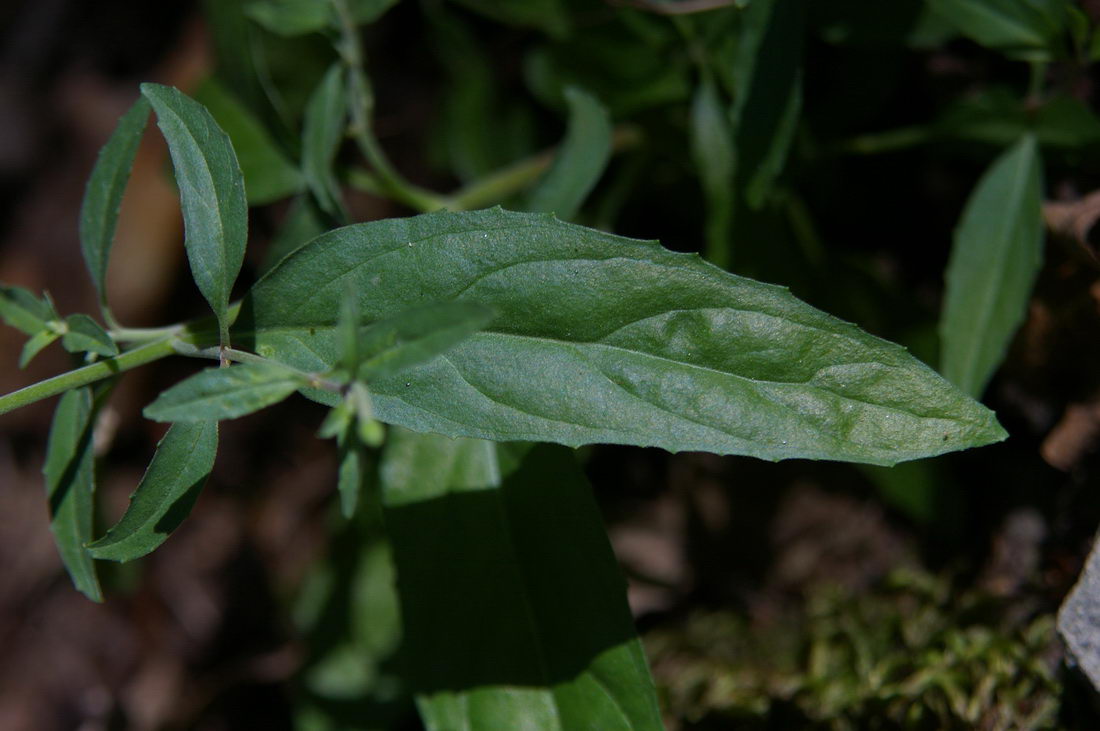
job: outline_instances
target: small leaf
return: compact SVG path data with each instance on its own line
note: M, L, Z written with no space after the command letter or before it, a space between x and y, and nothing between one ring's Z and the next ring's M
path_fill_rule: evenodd
M712 79L707 75L700 80L691 108L691 135L692 151L699 174L706 202L706 251L709 259L719 264L728 262L734 201L733 180L735 157L730 123Z
M107 357L118 355L119 350L116 344L102 327L89 316L82 314L73 314L66 318L67 331L62 337L62 345L67 351L76 353L85 352L90 352Z
M731 112L736 144L738 186L750 206L757 209L764 204L776 178L783 169L800 114L802 101L802 66L805 20L805 4L800 0L756 0L746 9L734 71L736 94Z
M158 421L191 422L212 421L236 418L282 401L307 382L302 376L276 364L249 363L229 367L207 369L177 384L163 393L143 411L146 418Z
M407 310L396 316L373 324L359 331L358 351L362 360L357 370L357 378L367 382L392 376L412 367L427 362L449 350L490 323L494 315L493 309L471 302L423 305Z
M101 602L103 598L92 557L84 545L92 538L94 511L95 473L92 429L95 412L91 386L65 392L58 403L49 434L44 472L50 513L50 524L61 559L76 588L93 601Z
M333 169L335 159L346 132L348 111L347 84L342 65L336 62L328 71L310 99L306 108L303 126L302 148L303 152L302 166L306 182L322 210L339 221L347 221L348 217L343 207L340 190Z
M1043 241L1041 162L1035 138L1029 134L997 159L979 181L967 203L958 227L946 274L947 285L940 329L942 344L941 372L972 397L979 396L1003 358L1012 337L1024 317L1035 279L1041 265Z
M222 346L228 345L228 303L233 284L242 265L247 237L247 205L242 174L230 141L206 109L174 88L145 82L141 87L143 95L150 101L157 114L158 124L169 146L180 191L185 227L185 245L196 284L212 308L219 324Z
M80 236L83 255L102 305L106 312L106 280L109 257L113 244L118 214L134 161L150 112L150 103L140 96L119 122L114 132L102 149L86 186L80 220Z
M983 46L1003 51L1015 58L1033 61L1050 61L1065 54L1060 45L1068 19L1066 12L1067 3L1062 0L1038 2L1031 0L930 0L929 7L939 16L950 23L957 30Z
M575 217L581 205L604 172L611 153L611 125L607 111L594 96L576 87L569 87L563 92L569 107L569 120L567 133L551 167L532 193L526 208L531 211L553 213L563 220L569 220Z
M255 285L243 302L237 328L253 348L309 373L332 369L337 363L335 320L346 285L352 283L365 318L382 321L419 304L451 300L491 306L497 315L492 324L431 361L370 384L374 412L379 421L452 436L550 441L571 445L605 442L756 456L768 459L815 458L890 464L993 442L1006 436L993 415L902 349L800 302L784 289L726 273L694 256L667 251L654 242L636 241L561 222L543 214L520 214L496 209L461 213L444 212L350 226L324 234L291 255ZM333 398L311 394L332 406Z
M456 440L395 430L384 454L381 470L385 523L393 548L410 680L426 727L432 731L518 729L663 729L653 685L625 597L624 582L590 490L568 450L548 445L501 445L475 440Z
M206 106L215 120L228 135L239 160L249 205L262 205L282 199L300 191L304 186L304 181L299 171L279 148L259 119L234 96L217 81L211 78L203 82L196 94L196 100Z
M366 452L360 443L354 438L353 434L348 434L341 442L339 446L339 458L338 491L340 495L341 511L343 517L350 519L355 513L363 487L364 478L366 473Z
M290 37L323 30L336 25L336 17L331 8L331 2L319 0L261 0L247 4L246 11L247 15L268 30L279 35ZM347 0L348 8L353 20L358 24L366 24L375 21L399 0Z
M44 330L32 336L26 343L21 352L18 364L20 368L25 368L33 358L45 348L60 337L58 333L52 330Z
M188 515L212 470L217 450L218 428L216 421L173 424L158 445L155 455L135 492L131 496L129 506L119 522L102 538L89 545L88 550L94 558L125 562L144 556L160 546Z
M60 318L48 297L39 298L24 288L12 286L0 285L0 315L5 323L31 336L38 335L41 331L50 329L49 323L59 321Z

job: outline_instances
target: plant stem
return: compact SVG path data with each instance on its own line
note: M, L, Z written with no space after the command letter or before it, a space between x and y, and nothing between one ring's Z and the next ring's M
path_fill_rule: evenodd
M930 128L913 126L877 133L873 133L854 137L842 142L838 146L838 151L843 153L862 154L875 154L891 152L921 145L933 139L933 132Z
M173 338L165 337L121 354L59 375L31 385L0 397L0 415L40 400L51 397L174 354Z
M396 170L383 151L374 134L371 124L373 108L373 94L364 69L364 60L358 30L345 0L330 0L339 20L341 35L336 47L348 72L350 123L348 132L373 170L377 182L390 198L422 212L435 211L446 207L446 200L437 194L417 186L406 179Z

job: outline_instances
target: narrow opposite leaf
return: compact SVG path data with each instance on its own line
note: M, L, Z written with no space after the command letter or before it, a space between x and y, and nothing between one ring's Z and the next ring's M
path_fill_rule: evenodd
M344 210L339 186L333 168L337 152L344 139L347 126L347 83L342 64L336 62L327 72L311 97L307 106L303 123L302 152L302 167L306 182L321 209L330 216L340 221L346 221L348 217Z
M381 472L386 529L393 546L409 676L425 725L430 731L520 729L568 731L582 728L638 731L662 728L656 694L626 601L625 585L592 494L569 451L552 445L502 445L476 440L457 440L393 430L384 454Z
M105 330L89 316L78 313L66 317L67 332L62 336L62 345L67 351L76 353L88 352L107 357L118 355L119 351L118 347Z
M49 323L61 320L48 297L39 298L29 291L21 287L0 285L0 317L10 326L18 329L28 335L33 336L49 328Z
M236 418L279 402L307 383L303 377L277 364L249 363L227 367L207 369L177 384L163 393L143 411L145 417L157 421L202 422Z
M573 219L582 204L603 173L611 154L611 125L607 111L596 97L576 87L568 87L564 93L569 109L569 121L566 135L551 167L532 193L526 208L531 211L553 213L563 220Z
M98 159L86 186L80 217L80 237L83 256L105 312L106 308L106 279L110 252L113 244L119 210L150 111L150 103L143 97L139 97L119 122L111 137L101 150Z
M1035 138L1029 134L998 158L979 181L966 205L956 232L946 275L946 295L940 326L942 349L941 372L970 396L979 397L1000 363L1014 334L1024 317L1035 279L1041 265L1044 233L1041 209L1041 163Z
M222 346L228 345L228 302L233 285L242 265L247 237L247 206L242 173L229 138L203 106L171 87L146 82L140 88L157 113L158 124L168 144L180 192L185 228L185 245L193 276L198 287L211 306L218 321Z
M158 445L156 452L136 491L131 496L129 506L121 519L106 535L88 546L89 553L97 559L128 561L148 554L164 542L189 513L212 469L217 450L218 430L216 421L173 424Z
M735 160L731 126L726 111L713 81L708 74L701 78L692 103L691 112L691 140L692 150L706 202L705 249L708 260L723 268L727 268L730 261L731 229L734 201L733 177Z
M256 284L243 303L236 334L255 349L308 372L321 372L337 364L335 319L349 282L358 294L363 317L378 321L425 303L453 300L489 306L497 313L491 324L432 360L370 385L374 412L379 421L448 435L510 440L553 441L569 445L608 442L781 459L799 457L889 464L998 441L1006 436L991 413L902 349L800 302L785 289L728 274L694 256L556 220L552 216L491 210L463 213L444 212L345 227L323 235L296 251Z
M103 599L93 560L85 545L92 538L94 511L95 476L92 431L94 414L92 388L84 387L67 392L59 400L50 430L44 469L50 516L50 524L61 559L76 588L90 599L99 602Z

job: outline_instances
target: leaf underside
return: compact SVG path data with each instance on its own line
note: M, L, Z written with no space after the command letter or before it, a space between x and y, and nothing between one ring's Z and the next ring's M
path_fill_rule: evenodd
M797 457L889 464L993 442L1006 436L992 413L963 394L900 347L867 334L794 298L787 290L722 272L693 255L671 253L655 243L628 239L561 222L550 216L491 210L463 213L439 213L351 226L325 234L290 255L254 287L244 302L234 335L265 354L312 373L336 365L335 319L348 286L360 296L360 311L367 320L381 319L426 302L453 300L480 302L498 313L492 325L431 362L371 385L377 418L417 431L500 440L552 441L572 446L604 442L748 455L774 460Z

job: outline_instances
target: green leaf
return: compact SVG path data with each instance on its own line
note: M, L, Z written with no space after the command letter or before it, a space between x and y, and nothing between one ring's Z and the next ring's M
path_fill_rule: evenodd
M341 440L339 447L338 491L340 495L341 513L346 518L351 518L355 513L363 487L364 479L366 472L366 451L354 436L354 432L349 432Z
M968 201L957 229L946 275L946 295L940 326L942 349L941 372L971 396L979 396L1003 358L1013 335L1023 319L1035 279L1041 265L1044 232L1041 209L1041 163L1035 138L1029 134L996 160L978 183Z
M46 347L55 341L60 337L59 333L52 330L44 330L32 336L26 343L21 352L18 364L21 369L26 367L32 359Z
M323 30L336 24L336 18L330 0L261 0L250 3L246 8L246 14L266 29L279 35L290 37ZM399 1L397 0L348 0L348 9L354 21L359 24L372 23Z
M1011 89L993 86L955 101L937 120L934 128L937 135L969 142L978 142L1004 148L1014 144L1026 133L1032 132L1041 146L1063 148L1076 153L1100 141L1100 119L1080 100L1064 94L1055 94L1036 103L1021 98Z
M262 363L248 363L241 365L206 369L165 391L152 403L144 409L144 417L158 421L189 422L213 421L236 418L282 401L299 388L307 384L304 377L279 365Z
M95 166L87 183L80 216L80 237L83 256L99 296L101 305L106 313L106 278L110 251L113 245L118 214L134 161L150 112L149 101L140 97L119 121L111 137L101 150Z
M705 235L708 258L717 264L728 262L728 253L731 242L732 211L734 207L733 180L735 155L730 125L716 87L708 75L700 80L691 108L691 138L692 152L698 169L706 203Z
M240 164L249 205L262 205L282 199L300 191L304 186L304 181L299 171L282 152L261 122L234 96L216 80L208 77L199 88L196 94L196 100L207 108L218 125L228 134Z
M396 429L387 445L381 470L386 529L392 541L410 677L426 727L430 729L656 729L662 728L655 692L625 598L624 583L590 491L568 450L553 446L497 445L489 442L411 434Z
M512 0L455 0L456 3L499 23L540 29L552 36L562 36L567 32L569 25L568 15L560 0L525 0L519 3Z
M336 365L335 318L348 284L358 293L364 318L378 320L425 302L454 300L484 304L498 312L493 325L426 364L371 385L375 415L381 421L452 436L559 442L567 445L606 442L750 455L773 460L796 457L891 463L984 444L1006 436L992 414L903 350L800 302L782 288L727 274L692 255L669 252L655 243L623 238L559 221L550 216L491 210L461 213L444 212L356 225L329 232L296 251L258 283L244 300L236 331L260 352L312 373Z
M6 324L32 336L50 328L49 323L61 320L48 296L39 298L24 288L4 285L0 285L0 315Z
M229 138L204 107L172 87L146 83L141 86L142 94L149 100L157 114L159 126L168 144L180 192L185 228L185 245L193 276L198 287L212 308L219 324L222 345L228 345L228 302L234 282L242 265L247 237L247 207L242 174Z
M91 386L66 392L61 398L55 411L49 435L44 472L49 505L51 530L62 561L76 588L93 601L101 602L103 598L92 557L84 545L93 537L95 477L93 439L93 424L95 412Z
M494 314L492 309L473 302L452 302L414 307L360 330L357 349L361 359L356 378L368 382L383 379L429 361L446 352L475 333L483 329L492 321Z
M805 3L800 0L756 0L747 7L737 50L734 75L737 92L731 112L737 151L736 165L739 187L751 207L758 208L764 204L776 178L783 169L800 114L802 102L802 65L805 19Z
M302 166L306 181L322 210L340 221L349 220L344 210L339 186L333 171L333 165L340 146L344 139L347 125L347 84L342 64L333 64L320 83L307 105L303 127L302 147L303 151Z
M217 450L218 434L217 421L173 424L158 445L156 452L144 476L130 499L130 504L121 519L103 537L87 547L94 558L125 562L144 556L159 547L188 515L212 470Z
M73 314L66 318L67 331L62 337L62 344L66 351L77 353L84 352L90 352L107 357L118 355L119 350L116 344L102 327L89 316L82 314Z
M1065 0L930 0L929 5L932 10L962 33L981 45L1002 51L1018 59L1036 61L1048 61L1065 54L1060 44L1066 29L1067 17Z
M576 87L567 87L564 92L569 108L569 119L567 132L551 167L532 192L526 208L531 211L553 213L563 220L573 219L584 201L604 172L611 153L611 124L606 110L596 97Z

